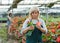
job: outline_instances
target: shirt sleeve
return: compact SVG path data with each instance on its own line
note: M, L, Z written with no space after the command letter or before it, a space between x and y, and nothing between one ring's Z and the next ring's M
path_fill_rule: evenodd
M26 29L28 20L29 19L25 20L25 22L24 22L21 30L21 34L24 34L22 32Z
M47 34L48 31L45 24L44 20L42 20L42 24L44 31L45 29Z

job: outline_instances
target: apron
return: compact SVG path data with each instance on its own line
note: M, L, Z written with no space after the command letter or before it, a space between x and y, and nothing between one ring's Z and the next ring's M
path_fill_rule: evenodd
M8 18L7 23L8 28L9 27L11 23L11 22Z
M26 43L42 43L42 32L39 30L38 30L36 26L35 26L33 31L31 35L32 36L27 36L26 34ZM35 25L37 24L32 24Z

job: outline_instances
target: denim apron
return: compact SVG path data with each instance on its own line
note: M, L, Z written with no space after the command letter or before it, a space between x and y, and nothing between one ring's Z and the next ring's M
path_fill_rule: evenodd
M11 23L11 22L8 18L7 23L8 28L9 27Z
M39 29L38 31L38 28L35 26L33 31L31 35L32 36L26 36L26 43L42 43L42 33ZM37 24L32 24L35 25Z

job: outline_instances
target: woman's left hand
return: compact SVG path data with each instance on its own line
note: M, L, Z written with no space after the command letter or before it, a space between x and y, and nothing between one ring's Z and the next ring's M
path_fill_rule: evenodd
M37 28L44 33L47 31L45 29L44 31L41 27L41 25L39 26L40 25L36 25Z
M39 29L42 27L37 25L35 26Z

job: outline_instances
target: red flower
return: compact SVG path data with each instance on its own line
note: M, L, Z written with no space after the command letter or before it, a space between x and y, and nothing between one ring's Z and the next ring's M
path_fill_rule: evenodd
M60 35L58 38L57 36L56 42L60 43L58 42L60 42Z
M60 23L57 27L57 29L60 29Z
M54 22L52 22L51 25L54 26Z
M54 29L51 30L53 34L54 33L57 31Z
M16 29L14 25L14 24L9 25L11 26L10 29L11 32L15 31Z
M17 29L15 28L13 28L13 31Z
M16 32L17 35L19 39L21 35L17 29Z
M37 22L36 25L39 26L41 25L41 22Z
M43 42L46 42L47 40L48 39L43 39Z
M16 34L18 34L18 32L20 31L16 30Z
M20 33L19 32L17 33L18 39L20 37Z
M18 17L14 17L13 20L13 22L14 24L18 22L19 20L19 18Z
M46 35L47 37L50 36L50 33L47 33Z

